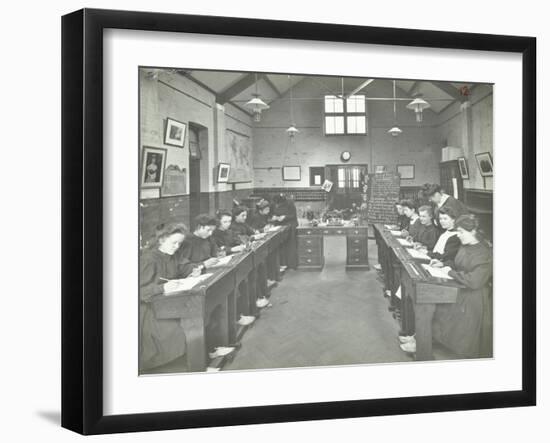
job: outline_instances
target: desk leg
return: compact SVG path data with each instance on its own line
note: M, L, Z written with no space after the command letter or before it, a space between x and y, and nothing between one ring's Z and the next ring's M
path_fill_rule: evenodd
M259 283L259 279L257 273L260 269L254 269L249 273L248 280L248 298L247 315L252 315L256 316L257 314L256 299L260 296Z
M202 315L191 318L184 318L180 319L180 323L185 332L187 347L187 363L189 372L196 372L205 371L207 362L206 357L205 327Z
M416 360L420 361L433 360L432 347L432 321L436 305L430 303L426 304L422 303L423 304L415 304L414 308L415 314L416 340Z

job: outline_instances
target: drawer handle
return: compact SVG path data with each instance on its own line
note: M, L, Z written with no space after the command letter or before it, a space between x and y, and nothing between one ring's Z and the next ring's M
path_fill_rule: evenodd
M353 260L356 262L358 262L360 260L356 258L356 259Z
M355 252L360 252L360 249L356 248L355 247Z
M313 251L310 249L308 249L307 252L310 253Z
M355 234L359 234L359 231L355 230L354 232Z
M312 241L311 240L307 240L306 242L307 244L311 244Z
M309 259L305 260L309 263L311 262L311 259Z
M337 234L342 234L342 231L341 230L337 230Z
M356 244L359 244L359 240L354 240L355 245Z
M307 231L307 234L310 235L311 233L311 231Z
M322 232L325 234L329 234L329 232L330 231L326 230Z

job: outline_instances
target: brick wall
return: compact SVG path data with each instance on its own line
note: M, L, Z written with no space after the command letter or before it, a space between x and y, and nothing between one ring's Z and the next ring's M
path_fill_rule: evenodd
M389 172L376 174L369 174L369 190L368 213L368 223L395 223L397 216L395 209L395 203L399 200L400 194L400 178L397 173Z

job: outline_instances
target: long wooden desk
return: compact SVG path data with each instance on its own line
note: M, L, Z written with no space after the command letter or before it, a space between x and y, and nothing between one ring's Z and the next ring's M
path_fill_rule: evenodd
M301 270L306 270L321 271L324 265L324 251L323 240L324 236L346 236L346 270L369 270L368 257L368 227L364 226L320 226L312 227L302 226L297 228L298 250L298 265Z
M287 227L282 227L277 231L268 233L263 239L253 243L251 249L234 255L227 266L212 268L212 276L190 290L154 297L151 301L157 319L179 319L186 335L187 345L187 363L189 372L205 371L208 364L208 351L217 346L234 345L244 330L237 323L241 314L246 315L257 315L256 298L267 295L266 279L268 272L268 262L278 261L279 251L288 235Z
M413 258L384 225L376 224L373 225L379 253L382 257L381 265L388 283L387 288L391 290L393 298L399 286L401 287L401 299L404 300L408 297L412 300L414 309L414 318L416 338L416 360L432 360L432 321L436 306L440 304L455 303L458 295L458 290L465 287L456 281L433 277L421 266L428 261ZM411 320L402 314L401 324Z

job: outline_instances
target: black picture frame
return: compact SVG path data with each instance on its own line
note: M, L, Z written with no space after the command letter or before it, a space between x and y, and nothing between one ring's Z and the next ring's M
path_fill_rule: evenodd
M172 118L167 118L165 124L164 144L177 147L183 148L185 143L185 139L187 130L187 124L179 121ZM176 132L174 135L174 129Z
M228 183L229 179L230 168L230 164L226 163L221 163L221 162L218 164L216 178L217 183Z
M469 172L468 165L467 161L465 157L458 157L457 162L458 162L459 172L461 176L462 179L469 179Z
M308 23L221 17L84 9L62 17L62 346L62 426L83 434L96 434L342 418L536 405L536 310L536 191L536 38L524 37ZM523 174L522 239L523 243L522 284L522 389L510 391L310 403L163 412L122 415L105 415L103 409L103 298L103 67L103 30L120 29L277 38L387 45L509 52L522 54L522 144Z
M490 152L484 152L482 153L476 153L475 155L477 162L480 174L483 177L493 177L493 164L492 157Z
M281 171L282 173L282 180L285 181L300 181L301 179L301 167L298 165L289 165L287 166L283 166Z
M310 186L322 186L325 180L325 168L324 166L322 167L309 167ZM317 184L315 178L318 177L319 179Z
M140 175L140 183L142 189L149 188L161 188L164 182L165 166L166 162L167 150L163 148L159 148L147 146L143 147ZM155 161L154 170L151 170L150 162ZM156 160L160 157L160 161Z
M415 165L409 164L404 164L402 165L396 165L396 171L399 175L400 173L401 180L413 180L415 177Z

